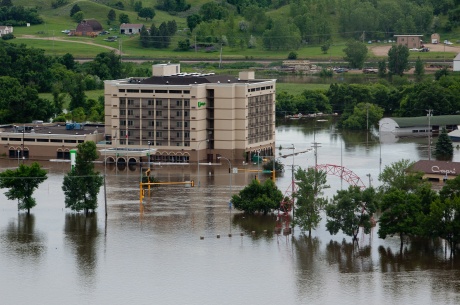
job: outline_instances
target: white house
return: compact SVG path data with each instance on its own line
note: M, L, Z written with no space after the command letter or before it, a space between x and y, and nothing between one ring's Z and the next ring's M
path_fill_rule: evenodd
M454 58L453 63L453 71L460 71L460 53Z
M13 26L0 26L0 37L7 34L12 33L13 33Z
M120 34L125 34L129 35L134 34L139 34L141 30L144 25L142 24L132 24L123 23L120 27Z

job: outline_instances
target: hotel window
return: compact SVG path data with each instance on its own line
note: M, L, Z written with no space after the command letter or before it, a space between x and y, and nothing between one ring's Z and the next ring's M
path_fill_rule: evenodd
M134 100L132 99L128 99L128 105L134 105Z
M188 127L188 122L184 122L184 127Z
M155 121L148 121L148 126L155 126Z
M156 137L159 138L163 137L162 136L162 132L158 131L156 133Z
M148 137L151 138L154 136L154 132L150 131L148 133Z
M183 93L186 94L190 94L190 90L184 90Z
M187 98L185 101L184 99L184 106L190 106L190 102Z
M149 106L154 105L153 102L153 100L148 100L148 104Z
M121 120L120 122L120 126L126 126L126 121L125 120Z
M126 100L124 99L120 99L120 106L125 105L126 104Z
M177 132L176 135L177 138L180 138L181 137L181 133L179 132Z
M128 115L134 115L134 111L132 110L128 110Z
M182 101L181 100L177 100L176 102L176 106L182 106Z
M185 132L184 134L184 138L190 138L190 133L189 132Z
M128 120L128 126L133 126L133 121L132 120Z
M184 117L188 117L188 111L184 111Z
M182 115L181 111L176 111L176 116L179 117Z
M182 127L182 122L176 122L176 127Z
M156 116L158 117L162 116L162 111L156 111Z
M151 110L149 110L148 113L149 116L154 116L154 114L155 112Z
M162 127L162 123L164 122L160 121L156 121L156 127Z
M156 100L156 106L162 106L162 100Z
M126 115L126 110L122 109L120 109L120 115Z

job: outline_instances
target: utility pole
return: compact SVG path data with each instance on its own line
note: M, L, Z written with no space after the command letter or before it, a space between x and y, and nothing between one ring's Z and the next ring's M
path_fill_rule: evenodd
M427 110L428 114L428 155L430 161L431 159L431 123L432 109L428 109L430 110Z

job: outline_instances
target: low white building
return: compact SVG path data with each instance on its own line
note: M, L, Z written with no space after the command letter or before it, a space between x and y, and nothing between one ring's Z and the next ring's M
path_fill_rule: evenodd
M453 71L460 71L460 53L454 58L453 63Z
M434 134L439 134L444 127L448 131L455 130L460 123L460 115L442 115L436 116L427 117L429 116L411 117L398 117L384 118L379 121L379 133L392 133L399 136L428 136L429 133Z
M13 33L13 26L0 26L0 37L7 34Z

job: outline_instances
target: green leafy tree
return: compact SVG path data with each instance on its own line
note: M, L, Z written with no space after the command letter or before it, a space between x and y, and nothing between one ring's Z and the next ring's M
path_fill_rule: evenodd
M103 178L99 173L94 171L94 161L97 160L98 156L95 143L91 141L78 144L77 148L76 163L74 168L69 173L65 175L62 187L65 195L65 207L77 211L84 210L87 215L90 210L95 210L98 204L97 199L100 188L103 182Z
M423 235L424 229L422 225L425 218L423 211L423 207L421 198L418 192L408 192L401 189L393 188L383 194L380 207L381 213L379 220L379 227L378 234L379 238L385 239L388 236L400 235L400 252L402 253L405 236L412 236Z
M353 114L349 115L346 113L342 115L340 124L343 128L347 129L362 130L369 130L370 127L377 123L383 116L384 110L380 107L376 105L368 103L358 103L354 108Z
M187 19L187 25L190 31L192 32L195 28L202 20L201 21L201 16L197 14L194 14L187 16L186 21Z
M288 22L284 19L275 19L273 23L272 27L264 31L263 35L263 44L266 49L271 50L287 50L291 49L295 50L299 48L301 41L301 37L300 32L295 24Z
M73 20L77 23L79 23L83 21L85 17L83 12L81 11L79 11L75 13L72 17Z
M76 13L81 11L81 9L78 4L74 4L71 9L70 12L70 17L73 17Z
M409 50L407 46L403 45L393 45L388 52L388 69L390 74L402 76L405 70L409 68L409 60L408 62L409 54Z
M268 178L263 184L254 179L251 183L237 194L232 196L232 201L233 205L236 209L244 211L244 212L254 214L252 213L260 212L266 214L271 211L278 208L283 198L282 192L278 189L273 181Z
M445 128L442 128L442 131L438 138L436 143L436 147L435 151L436 159L441 160L451 160L453 156L453 151L454 151L452 143L452 141L448 135L448 134Z
M346 55L343 59L348 62L352 68L357 68L361 69L363 66L368 54L368 50L366 45L365 44L358 41L350 41L346 44L346 48L343 50Z
M332 202L326 205L326 214L328 218L326 225L327 230L333 235L337 234L340 229L347 235L352 237L356 242L361 226L365 234L369 234L372 228L375 224L373 220L373 215L376 211L377 207L376 201L377 197L375 190L372 188L368 188L364 190L357 186L351 186L346 190L339 190L332 200Z
M226 19L229 13L227 8L222 4L212 1L213 2L208 2L202 5L199 10L199 13L203 21L210 21L216 19L218 20L222 20Z
M108 13L107 18L110 21L108 22L112 22L116 20L116 13L114 9L110 9Z
M425 73L425 69L423 61L418 57L415 64L415 69L414 73L419 80L423 77Z
M180 40L178 41L178 45L177 50L182 51L189 51L191 46L190 41L189 39L184 39L186 40Z
M273 164L273 159L272 159L269 161L264 163L262 167L263 167L263 170L267 170L272 171L273 169L273 165L275 165L275 171L278 172L284 172L284 164L276 160L275 159L275 164Z
M323 54L327 54L330 47L330 42L328 41L322 45L321 46L321 50Z
M302 231L308 231L310 236L312 230L317 228L321 219L321 211L327 203L327 199L321 197L323 194L323 189L327 188L326 181L326 173L322 171L318 171L314 168L310 168L306 170L299 168L295 173L295 177L299 190L295 193L296 203L293 223L299 226Z
M146 20L150 19L151 20L153 19L155 15L155 11L151 8L149 8L145 7L147 8L143 8L138 12L138 16L141 18L145 18Z
M292 53L291 51L288 55L288 59L292 60L296 60L298 56L297 52L292 51Z
M386 61L384 60L378 62L378 76L381 78L385 77L387 72L387 70Z
M18 209L25 210L30 214L30 209L36 205L36 201L33 197L33 193L38 186L47 179L46 171L42 169L38 163L34 162L31 166L20 164L18 169L14 170L10 169L0 173L0 188L5 188L10 189L5 194L9 200L18 200Z
M447 180L442 188L439 192L439 193L441 200L452 199L456 197L460 197L460 176L457 176L453 179L451 179Z
M443 199L439 198L431 203L430 208L430 212L427 218L428 220L426 224L429 231L429 236L443 238L449 243L451 251L451 256L456 254L455 253L457 246L460 242L460 197L456 196L455 197Z
M142 1L136 1L134 4L134 11L136 12L140 12L143 7Z
M424 173L418 172L413 172L411 169L414 163L407 159L403 159L392 163L384 168L382 172L379 176L379 181L383 182L380 188L380 192L383 194L387 192L393 188L401 190L405 192L411 192L415 190L421 186L424 182L422 179Z
M130 20L128 15L124 13L121 13L119 16L119 20L120 24L125 23L130 23Z

